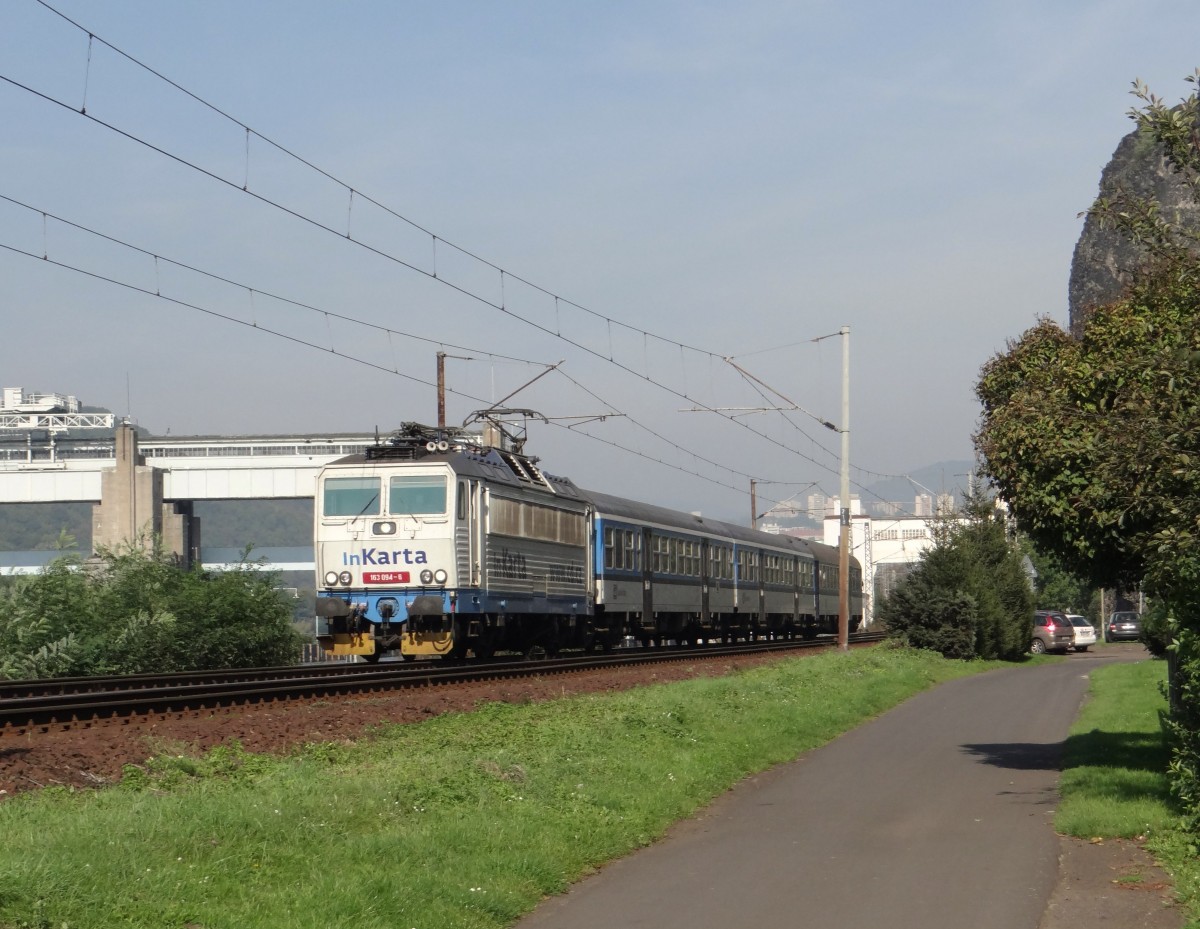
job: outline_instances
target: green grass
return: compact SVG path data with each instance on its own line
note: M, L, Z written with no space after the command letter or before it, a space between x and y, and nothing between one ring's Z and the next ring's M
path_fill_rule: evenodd
M1200 861L1196 836L1180 828L1179 812L1170 795L1166 774L1169 752L1162 733L1161 716L1167 709L1162 689L1167 669L1163 661L1148 661L1103 667L1092 673L1090 696L1068 738L1060 789L1063 799L1055 818L1057 831L1082 838L1135 838L1140 840L1173 876L1177 893L1192 914L1189 927L1200 929Z
M98 792L43 791L0 802L0 928L149 927L267 929L407 927L469 929L506 926L537 903L605 862L655 840L670 826L753 772L791 759L939 681L985 669L906 650L880 648L794 660L729 676L523 706L488 704L471 714L441 717L419 725L383 726L360 742L312 745L288 758L259 757L229 747L198 758L162 757L128 775L121 787Z
M1159 717L1167 708L1158 686L1165 678L1165 663L1146 661L1105 667L1092 672L1090 697L1068 736L1060 788L1064 799L1056 815L1056 826L1060 832L1081 837L1134 837L1149 834L1170 826L1178 816L1170 797L1165 774L1169 757Z

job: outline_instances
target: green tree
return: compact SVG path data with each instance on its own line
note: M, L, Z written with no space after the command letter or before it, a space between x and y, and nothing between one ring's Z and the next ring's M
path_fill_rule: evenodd
M1169 620L1178 672L1173 681L1175 750L1172 771L1177 792L1200 824L1200 525L1200 257L1195 230L1186 228L1152 202L1121 194L1096 202L1091 215L1121 231L1145 256L1124 299L1093 311L1083 322L1080 338L1074 339L1045 319L983 367L977 391L984 410L976 442L983 464L1020 525L1040 548L1057 554L1067 568L1097 585L1144 589L1160 601ZM1133 90L1143 105L1131 113L1149 144L1157 145L1168 163L1200 202L1200 101L1194 91L1178 106L1168 107L1138 82ZM1200 70L1187 80L1200 82Z
M1021 537L1021 549L1030 560L1036 573L1034 587L1037 609L1054 609L1069 613L1091 615L1096 613L1092 605L1095 598L1095 588L1063 565L1061 559L1053 553L1040 550L1026 537ZM1099 615L1093 615L1093 619L1099 620Z
M915 647L935 649L950 658L976 658L1015 660L1028 651L1034 602L1021 554L1008 538L1003 517L986 499L975 494L967 499L962 520L946 521L935 530L935 544L880 606L880 617L893 636L900 637Z

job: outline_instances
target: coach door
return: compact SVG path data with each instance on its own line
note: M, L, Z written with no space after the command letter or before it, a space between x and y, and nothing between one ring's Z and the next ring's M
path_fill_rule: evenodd
M801 599L802 577L800 567L801 562L799 556L792 556L791 585L793 589L794 602L793 615L793 624L798 627L800 623L801 611Z
M651 529L647 527L642 527L642 580L643 584L642 607L642 626L649 626L654 624L653 599L653 575L655 558L652 543L653 542Z
M755 550L754 555L756 571L758 610L758 621L761 627L765 630L767 626L766 593L765 587L767 572L767 554L760 550Z
M701 540L700 561L701 583L701 625L707 629L711 624L710 603L710 540L705 538Z

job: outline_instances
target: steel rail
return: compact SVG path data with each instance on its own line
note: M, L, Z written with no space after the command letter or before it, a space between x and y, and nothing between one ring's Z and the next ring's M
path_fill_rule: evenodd
M132 681L128 678L91 679L100 689L75 689L64 692L38 692L31 685L25 693L11 696L7 687L0 692L0 738L141 716L176 714L281 701L306 700L350 694L376 693L421 687L446 686L545 675L557 675L617 667L728 657L732 658L834 646L834 641L785 640L732 646L660 647L619 655L565 657L536 661L471 662L370 665L347 664L331 669L321 666L257 669L199 675L139 675ZM875 633L855 637L856 644L867 644L883 637ZM87 679L72 679L73 687L81 687Z

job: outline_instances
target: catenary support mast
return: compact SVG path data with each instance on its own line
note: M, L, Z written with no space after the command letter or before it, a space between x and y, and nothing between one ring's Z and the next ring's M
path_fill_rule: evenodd
M849 620L849 554L851 529L849 479L849 328L844 326L840 331L842 338L842 407L840 485L839 581L839 606L838 645L840 650L848 650Z

